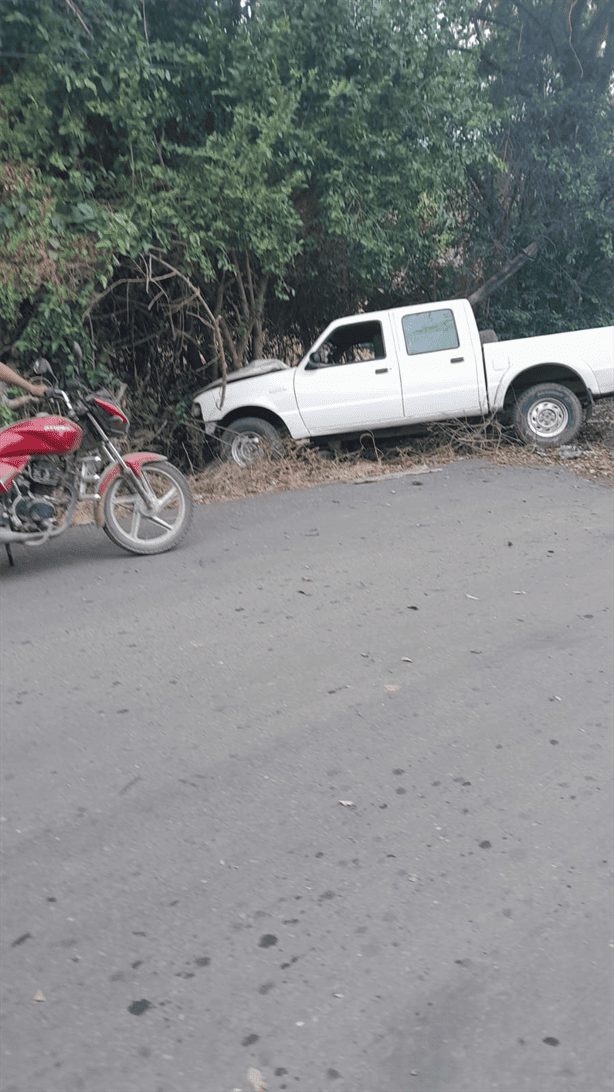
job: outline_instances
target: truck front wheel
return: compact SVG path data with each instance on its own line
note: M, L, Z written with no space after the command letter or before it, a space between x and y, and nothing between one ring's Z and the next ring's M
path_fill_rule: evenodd
M583 415L581 403L575 394L564 386L554 383L543 383L527 389L518 398L513 408L513 425L521 440L539 447L558 446L568 443L574 438L582 425Z
M259 418L248 417L235 420L225 429L220 438L220 453L223 461L233 462L240 467L246 467L252 465L256 459L266 453L275 458L280 456L282 452L281 437L277 429L266 420Z

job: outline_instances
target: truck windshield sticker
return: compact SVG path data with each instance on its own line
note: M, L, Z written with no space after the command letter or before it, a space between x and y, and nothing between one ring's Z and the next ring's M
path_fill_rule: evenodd
M411 355L454 349L460 346L453 313L449 308L432 311L427 311L403 317L402 323L407 353Z
M331 332L325 342L320 346L318 353L320 366L327 366L373 360L385 359L385 350L381 324L377 321L368 321L338 327Z

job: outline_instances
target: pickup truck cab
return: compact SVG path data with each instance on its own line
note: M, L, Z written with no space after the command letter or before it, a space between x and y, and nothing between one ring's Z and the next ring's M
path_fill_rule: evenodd
M614 393L614 326L502 342L490 331L480 333L468 300L454 300L348 316L330 324L295 368L276 360L259 361L210 384L194 396L193 415L203 421L206 434L220 437L223 456L247 466L265 443L276 448L285 434L297 439L328 440L366 432L389 436L415 432L418 425L441 420L507 415L524 442L543 447L569 443L581 427L584 413L590 414L594 400Z

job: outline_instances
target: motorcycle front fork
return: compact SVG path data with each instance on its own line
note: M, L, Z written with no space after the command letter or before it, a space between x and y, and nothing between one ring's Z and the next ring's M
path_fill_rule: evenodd
M79 460L78 487L79 500L97 501L101 498L97 488L105 465L103 458L99 455L89 455L83 457ZM157 498L146 479L141 477L127 464L119 451L112 442L107 440L102 447L108 462L116 462L120 465L123 475L131 484L144 502L148 509L152 509L157 502Z
M79 461L78 475L77 484L79 501L90 500L94 501L99 499L99 495L97 491L97 485L100 479L103 463L102 457L98 455L84 456Z

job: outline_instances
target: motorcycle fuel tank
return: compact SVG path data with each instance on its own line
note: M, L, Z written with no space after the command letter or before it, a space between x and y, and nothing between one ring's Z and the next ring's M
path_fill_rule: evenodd
M5 459L10 457L49 454L66 454L78 448L83 433L79 426L67 418L50 415L16 422L0 431L0 458Z

